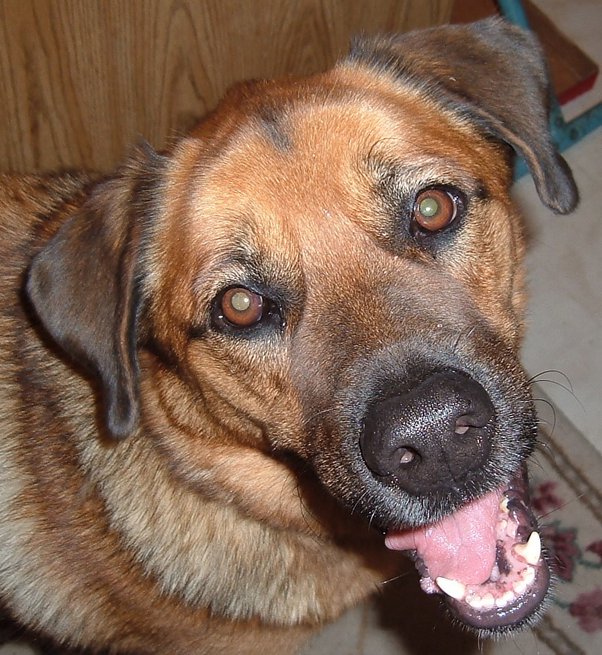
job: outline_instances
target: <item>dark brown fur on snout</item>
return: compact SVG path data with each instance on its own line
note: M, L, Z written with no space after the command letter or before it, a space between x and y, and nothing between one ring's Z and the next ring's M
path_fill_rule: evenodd
M141 145L113 176L95 182L85 175L1 177L1 335L0 596L17 620L68 644L121 653L288 653L318 628L370 594L378 582L396 573L399 556L385 549L380 531L435 520L509 481L533 448L534 417L527 382L518 361L524 315L523 226L509 200L511 150L525 157L543 202L560 214L572 210L577 196L569 170L552 146L546 127L547 84L539 51L531 37L498 21L357 42L348 56L329 72L304 79L239 84L195 131L163 155ZM379 404L399 395L430 426L422 397L450 397L466 377L487 413L487 426L471 447L478 450L478 465L456 458L444 482L430 469L413 493L383 455ZM453 221L432 233L416 224L416 198L425 189L444 189L457 203ZM225 292L242 288L238 303L263 302L263 309L248 326L229 320ZM362 451L367 425L373 425L376 436ZM386 411L394 428L401 420L392 409ZM416 387L427 391L406 400Z

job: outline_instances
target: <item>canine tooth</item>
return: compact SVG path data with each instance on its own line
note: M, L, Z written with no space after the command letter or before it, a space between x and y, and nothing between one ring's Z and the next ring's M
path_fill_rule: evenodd
M444 578L445 577L437 577L436 580L437 584L442 591L451 597L457 600L463 599L466 593L466 588L464 584L456 580Z
M500 509L504 514L508 514L509 513L508 506L508 499L505 495L499 504Z
M533 531L530 536L526 544L516 544L514 547L515 552L530 565L535 566L539 561L541 553L541 540L538 532Z

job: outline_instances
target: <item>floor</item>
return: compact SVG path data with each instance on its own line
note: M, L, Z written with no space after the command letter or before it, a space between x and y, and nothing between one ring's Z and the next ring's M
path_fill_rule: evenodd
M538 379L554 403L591 442L602 453L602 140L602 127L563 153L572 168L581 193L581 202L576 212L567 216L555 216L540 203L530 178L525 177L516 184L515 197L527 216L532 235L528 264L530 283L529 325L524 350L524 362L531 375L539 375ZM602 0L537 0L539 4L564 32L602 66ZM602 72L593 90L563 108L566 119L570 119L597 102L602 102ZM540 413L543 419L553 423L553 415L549 407L541 404Z

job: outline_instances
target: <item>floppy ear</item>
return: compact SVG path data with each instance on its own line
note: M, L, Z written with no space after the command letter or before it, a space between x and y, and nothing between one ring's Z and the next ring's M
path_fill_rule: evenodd
M28 274L26 292L42 324L58 345L75 361L93 372L100 380L108 432L114 439L126 438L136 428L139 414L137 340L140 311L141 253L153 211L163 160L146 144L140 147L114 177L98 184L79 211L60 227L56 234L34 258Z
M533 35L498 18L494 18L465 25L450 25L374 40L366 39L355 42L349 56L349 61L360 61L389 72L425 92L435 100L479 125L487 133L507 143L526 160L542 202L557 213L567 213L574 209L578 201L578 192L569 167L557 151L551 139L548 122L551 93L546 67L541 48Z

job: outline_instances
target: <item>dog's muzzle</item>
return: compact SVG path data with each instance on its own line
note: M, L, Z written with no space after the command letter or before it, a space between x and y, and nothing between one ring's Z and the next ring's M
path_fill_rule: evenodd
M529 506L526 470L522 465L509 483L477 497L472 492L489 466L495 450L498 418L495 405L485 388L466 372L449 368L431 371L409 387L396 387L375 396L366 406L359 444L365 466L376 483L396 493L404 493L412 501L436 497L441 502L458 494L472 499L441 519L411 528L387 529L386 545L391 549L409 552L421 574L421 585L426 592L443 594L456 617L484 634L509 630L530 623L539 613L549 587L549 570L543 555L536 521Z
M319 413L328 441L314 440L313 466L330 491L355 514L361 514L385 535L385 544L389 549L409 553L420 574L424 592L442 595L456 618L482 635L510 631L531 624L540 614L549 593L550 572L528 496L526 462L536 443L537 421L528 381L513 352L484 329L459 343L456 334L437 331L436 339L407 337L355 360L338 378L333 411Z

